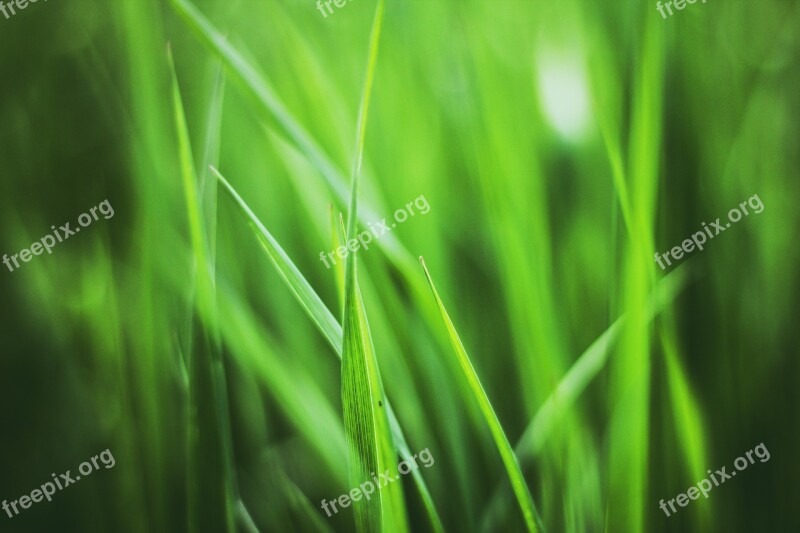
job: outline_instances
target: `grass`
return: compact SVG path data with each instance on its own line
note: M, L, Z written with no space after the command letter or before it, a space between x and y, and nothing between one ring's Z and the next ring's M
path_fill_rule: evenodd
M723 531L795 530L794 436L790 420L795 377L797 254L791 229L797 226L796 132L796 6L780 1L707 7L664 20L649 8L573 0L561 3L357 2L325 19L307 2L146 1L87 13L59 4L5 24L10 43L3 63L16 68L0 99L7 148L0 206L7 251L20 249L55 224L108 197L117 215L0 279L11 312L3 323L4 357L0 359L0 398L12 407L1 455L3 499L24 493L38 467L63 472L102 441L118 459L115 470L11 521L14 530L147 531ZM764 441L774 457L766 469L667 518L657 506L742 450ZM665 272L651 255L685 238L700 222L758 192L766 212ZM422 193L432 209L326 268L318 253L336 249ZM319 502L336 498L427 448L435 461L328 517ZM38 69L27 69L12 52L25 49Z

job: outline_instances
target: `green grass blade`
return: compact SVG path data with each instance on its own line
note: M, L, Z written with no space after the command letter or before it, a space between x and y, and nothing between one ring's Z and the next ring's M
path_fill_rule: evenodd
M437 510L431 494L418 468L412 470L411 474L419 491L429 519L432 530L436 533L444 533L445 529ZM386 405L388 418L396 448L402 460L406 461L410 464L412 461L412 453L390 404L387 401Z
M168 51L169 64L171 72L174 119L179 150L180 168L186 208L187 212L191 245L195 260L197 280L197 291L198 304L202 313L214 325L213 281L208 262L208 246L206 241L200 195L198 188L199 181L195 170L188 131L186 123L182 100L172 57L171 51Z
M331 220L332 240L334 253L339 246L346 246L346 231L341 213L337 215L333 206L331 206ZM343 310L345 297L345 274L344 263L338 260L333 267L335 273L337 292L340 302L341 309Z
M219 65L210 96L211 100L205 124L203 154L198 168L205 169L210 165L218 164L221 136L222 104L224 96L224 73ZM217 196L217 180L209 180L210 171L206 170L199 178L198 196L202 205L202 213L201 217L204 221L205 240L208 248L202 252L208 254L207 260L209 269L214 271L216 263ZM187 334L188 338L183 344L187 347L187 351L191 351L192 324L194 309L196 302L196 275L194 272L187 283L187 290L190 295L187 299ZM186 365L186 359L181 361Z
M419 469L413 469L411 473L418 488L429 519L432 530L436 533L444 533L444 527L438 514L435 504L426 484L420 473ZM412 453L390 404L387 402L387 412L395 445L399 454L403 460L410 462L412 457ZM341 243L346 243L345 230L343 221L341 215L339 217L338 231L336 237ZM343 268L340 261L336 267L342 271L342 278L344 277ZM344 286L341 291L344 292Z
M242 531L246 533L261 533L254 522L252 517L243 502L240 499L237 503L235 510L238 523Z
M345 294L342 355L342 397L345 429L350 457L349 465L351 483L355 486L371 478L374 472L389 472L390 477L397 477L397 454L394 447L389 423L385 396L367 318L357 280L356 272L357 252L346 255L345 272ZM353 503L357 532L407 531L402 484L387 484L370 500L363 499ZM374 77L384 5L380 0L377 6L369 46L369 56L358 119L350 205L348 216L347 236L354 237L357 232L359 179L362 167L366 127L372 86Z
M672 426L675 430L675 436L688 477L702 477L704 470L709 463L702 410L698 401L692 390L690 381L682 364L674 317L668 315L663 322L660 334L661 343L664 355L670 404L674 419ZM697 522L696 527L702 530L714 530L714 517L709 506L701 506L695 509Z
M299 516L303 517L303 530L308 531L315 531L319 533L334 533L335 531L324 517L321 516L318 509L311 504L308 498L297 485L288 478L283 471L278 471L278 477L283 479L279 482L282 486L282 490L289 500L291 507Z
M347 236L353 238L357 234L358 214L358 203L359 181L362 169L367 120L377 57L384 5L383 0L379 0L377 7L370 39L369 56L365 80L359 111L356 136L355 155L353 163L351 192L348 217ZM346 285L355 280L356 253L348 254L346 261Z
M663 26L650 17L644 26L639 56L636 61L631 103L627 172L632 222L635 226L634 239L623 249L621 301L626 313L626 323L620 336L618 355L613 361L609 378L608 405L609 421L607 435L608 464L607 473L608 498L606 502L608 531L647 531L647 492L650 481L650 415L652 363L651 358L652 333L641 309L655 285L655 269L652 258L656 199L658 191L661 152L659 148L664 130L663 111L665 66Z
M360 292L354 280L346 293L344 337L342 360L342 395L345 429L350 455L350 480L353 487L373 478L371 473L388 471L390 476L398 478L397 459L387 412L387 405L373 344ZM393 483L385 486L369 501L361 500L353 504L357 531L361 532L396 531L407 531L401 484Z
M338 353L341 349L342 333L340 325L327 307L273 236L264 226L247 204L218 170L212 167L213 173L237 204L273 264L297 300L324 336L328 342Z
M198 168L203 169L203 173L201 177L200 188L209 246L209 260L212 266L216 261L217 195L217 183L212 174L209 167L218 165L221 142L221 127L225 85L225 76L220 63L216 69L210 104L207 117L202 159Z
M482 386L456 330L436 289L424 260L420 258L426 276L441 314L460 364L472 392L489 427L491 433L502 459L529 531L534 532L538 531L540 520L529 490L516 457L486 393Z

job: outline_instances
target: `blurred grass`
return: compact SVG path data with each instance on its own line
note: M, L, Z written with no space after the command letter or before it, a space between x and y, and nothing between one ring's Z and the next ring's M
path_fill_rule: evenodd
M328 518L319 506L358 485L350 476L342 386L343 325L370 323L360 341L388 399L383 439L387 466L428 447L436 463L393 484L393 516L381 515L383 530L520 531L526 529L505 466L519 462L515 485L528 487L545 531L797 531L796 420L798 253L795 241L798 191L798 6L785 0L696 4L664 21L651 3L543 2L387 2L368 126L356 137L375 2L350 2L325 19L309 1L142 0L111 5L41 2L0 23L4 41L0 95L2 253L12 254L107 197L117 214L4 275L0 399L7 406L0 499L16 499L52 473L73 469L100 445L113 450L117 465L2 523L1 531L353 531L357 520L351 507ZM766 206L691 256L691 283L682 266L663 273L651 258L755 193ZM762 440L774 459L667 519L657 506ZM422 194L432 206L360 251L348 277L341 261L328 270L317 257ZM473 397L415 256L425 256L496 418L491 430ZM340 213L347 214L353 153L363 157L356 215L342 231ZM497 454L497 431L516 445L513 456ZM164 50L169 41L175 58L174 75Z

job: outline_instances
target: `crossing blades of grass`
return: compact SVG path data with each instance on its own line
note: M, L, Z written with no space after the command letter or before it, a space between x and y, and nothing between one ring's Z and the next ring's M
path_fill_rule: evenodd
M206 46L223 61L231 76L248 94L263 116L273 117L286 135L298 148L324 178L324 184L341 205L346 205L348 197L348 189L343 173L302 125L292 114L276 93L268 81L227 40L193 4L186 0L171 0L173 7ZM392 262L413 282L420 278L413 276L413 257L394 235L386 234L375 244L383 249ZM370 222L381 219L377 212L368 205L363 205L361 211L361 222L366 225Z
M593 380L605 367L612 349L619 336L625 320L624 315L609 326L577 359L532 419L514 448L522 468L529 467L542 451L549 435L558 424L563 422L565 414ZM675 300L682 290L687 286L689 278L687 262L685 263L659 281L643 313L647 322L652 320ZM504 512L501 488L496 488L482 520L482 531L492 530L492 526Z
M613 344L617 339L625 319L625 316L619 318L584 351L561 380L556 388L536 414L520 439L516 448L521 464L526 465L540 452L548 435L563 414L577 399L605 366ZM688 279L687 268L684 264L662 279L658 284L648 305L644 312L645 320L649 322L668 305L672 302L686 285Z
M342 327L269 231L264 226L237 192L218 170L212 169L215 176L234 200L273 264L301 306L332 347L336 355L341 358L342 354ZM442 523L426 483L418 469L412 471L412 476L423 500L432 529L438 532L443 531ZM390 406L386 406L396 448L402 459L411 459L412 453L402 430Z
M502 427L473 367L468 355L436 289L423 258L419 257L444 322L448 331L452 344L470 388L488 425L504 464L512 486L529 531L534 532L541 530L541 523L532 498L516 457Z
M323 178L316 181L319 189L328 189L340 205L347 205L347 183L342 172L281 100L267 79L231 45L223 34L217 30L195 5L187 0L171 0L173 7L206 47L223 62L231 79L243 89L250 98L260 115L275 120L280 130L318 172L310 173L315 179L319 174ZM445 347L448 341L439 332L437 311L428 298L426 284L415 265L412 255L392 232L375 241L389 260L403 275L410 287L418 308L441 345ZM364 202L359 210L359 220L364 226L382 218L374 208ZM264 234L259 229L256 234L268 251L270 245L263 240ZM436 529L439 522L435 512L429 515ZM466 490L466 473L462 472L461 487ZM430 512L432 508L432 501L426 497L426 506ZM459 440L457 435L447 433L454 443ZM297 188L304 191L308 189L308 185L304 183ZM322 329L330 343L330 330ZM421 481L421 475L414 473L415 480ZM302 196L305 202L310 202L307 194ZM318 326L323 325L312 315ZM342 345L335 345L335 350L340 350ZM420 486L423 496L427 490ZM277 268L284 274L282 265ZM301 300L301 306L307 303ZM294 293L295 288L289 283Z
M214 174L238 205L274 265L298 301L340 357L342 353L342 328L281 247L231 185L216 169L212 168ZM173 3L192 21L192 25L210 42L226 61L230 67L251 82L258 84L258 78L249 67L242 69L241 58L190 4L181 0L177 0ZM421 475L416 469L412 475L419 490L434 531L442 531L443 528L429 491ZM411 458L411 453L400 427L389 406L385 405L389 418L389 426L397 449L402 458ZM274 103L271 99L267 98L261 102ZM269 90L261 96L272 94ZM289 118L290 127L294 120ZM279 112L280 117L287 118ZM301 132L301 139L305 132Z

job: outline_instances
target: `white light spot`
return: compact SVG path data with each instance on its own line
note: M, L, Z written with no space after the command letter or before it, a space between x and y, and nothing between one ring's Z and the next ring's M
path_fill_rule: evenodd
M576 141L584 136L588 122L589 114L589 97L587 89L586 77L581 57L575 53L562 53L544 52L537 59L537 75L540 103L544 114L556 131L563 137L569 140Z

